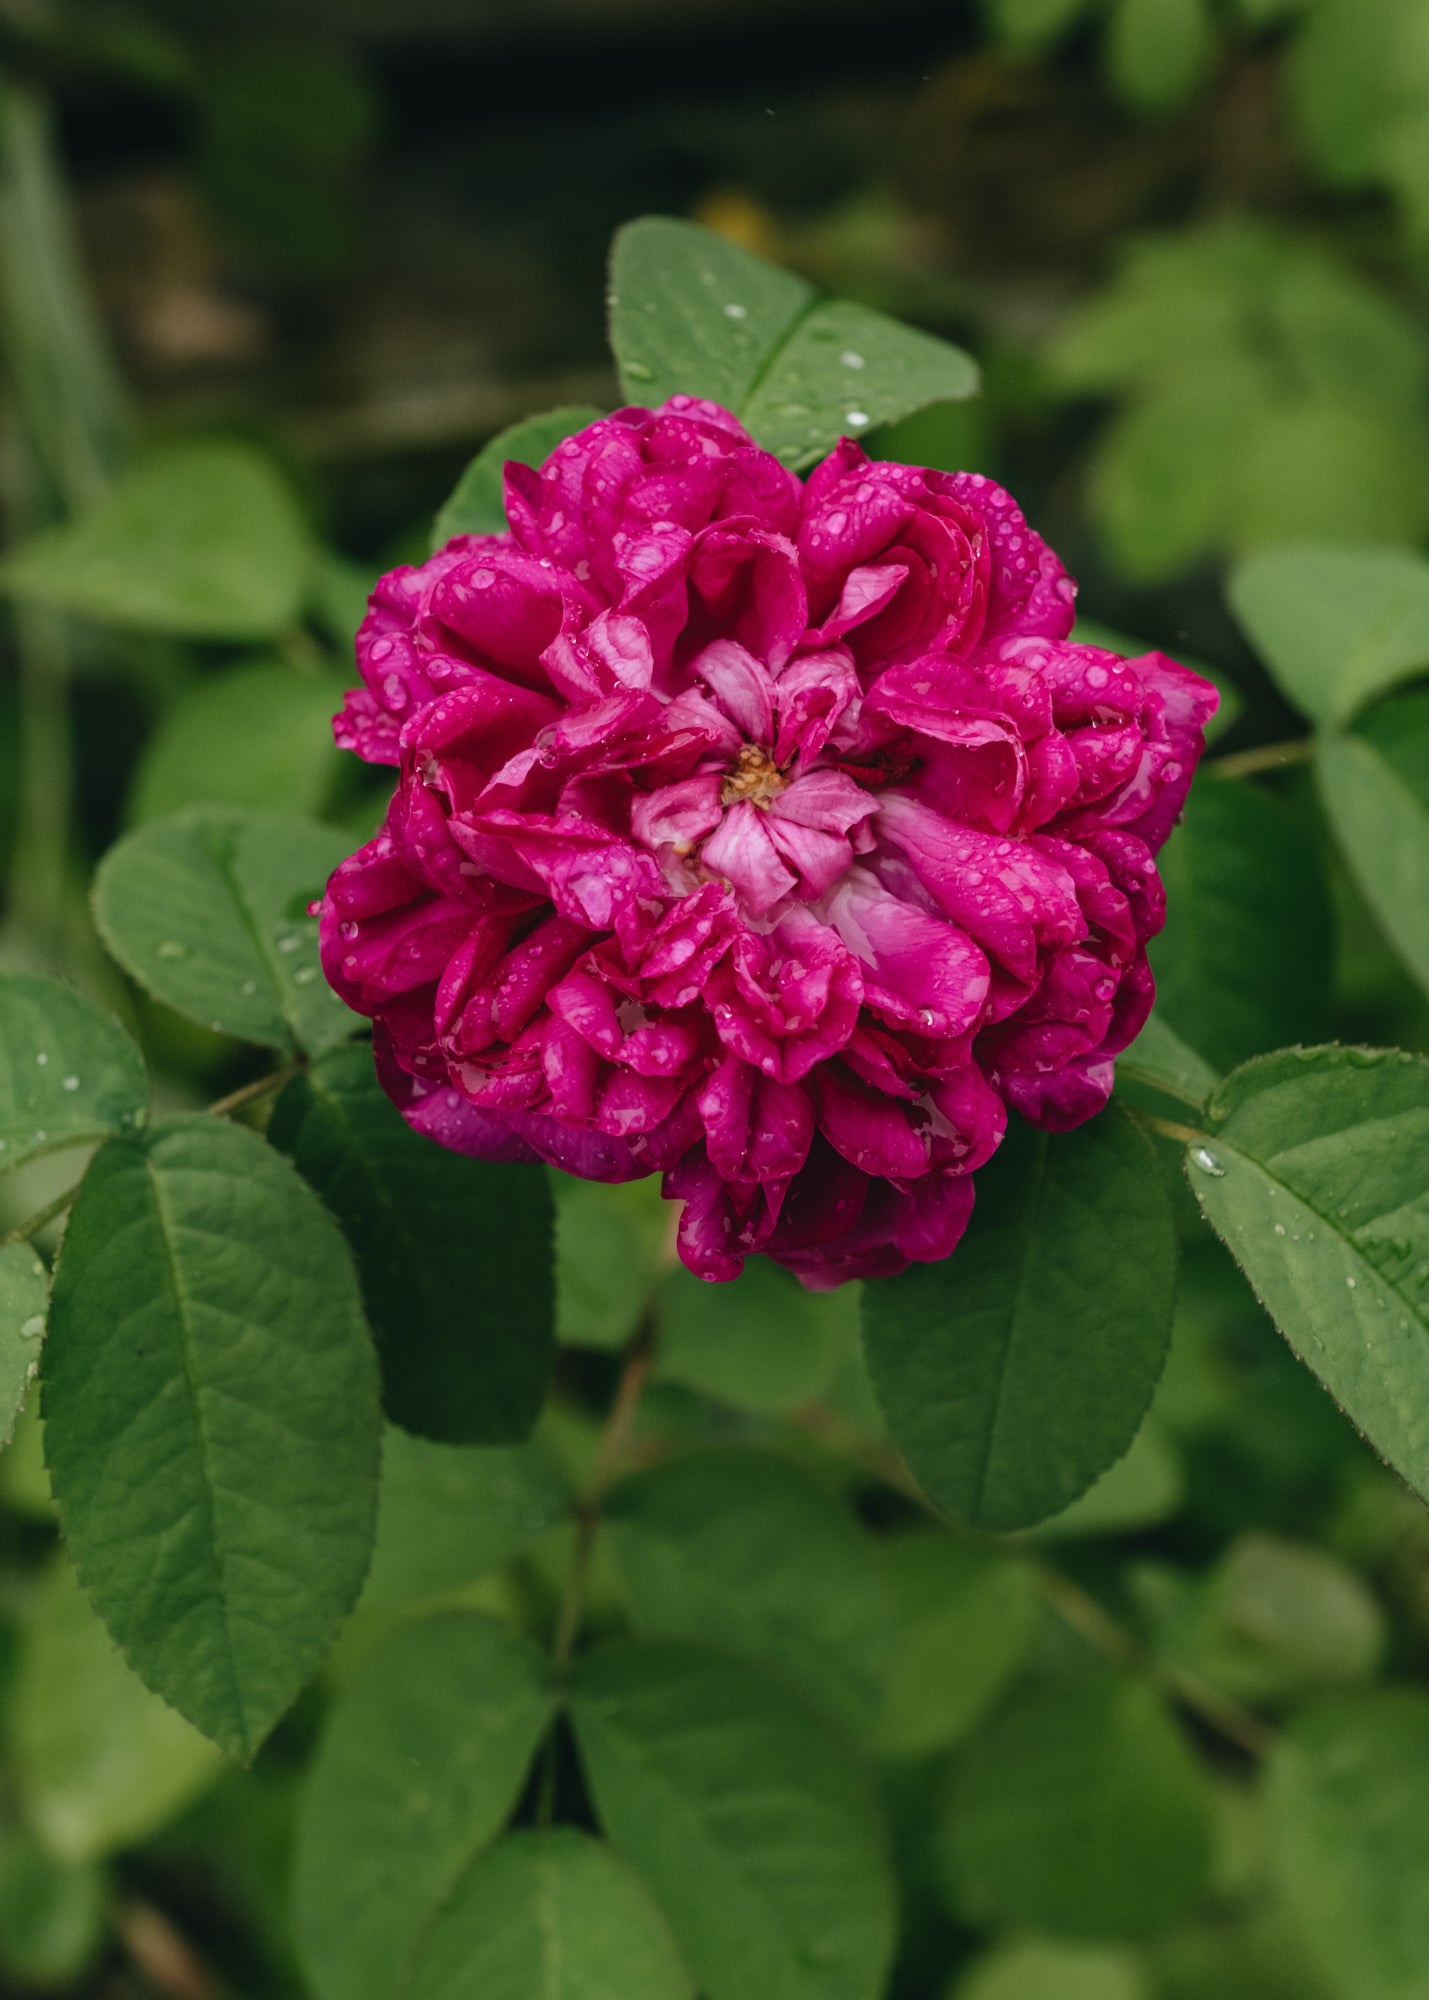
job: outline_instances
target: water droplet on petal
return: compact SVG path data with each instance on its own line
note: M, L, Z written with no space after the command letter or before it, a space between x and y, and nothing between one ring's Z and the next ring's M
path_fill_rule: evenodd
M1190 1155L1192 1163L1205 1173L1213 1177L1224 1177L1225 1169L1216 1155L1205 1145L1198 1145L1191 1148Z

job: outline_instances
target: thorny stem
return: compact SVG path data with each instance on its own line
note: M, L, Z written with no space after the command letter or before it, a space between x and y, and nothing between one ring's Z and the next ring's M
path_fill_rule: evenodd
M300 1069L300 1063L293 1062L211 1103L206 1109L210 1115L229 1116L282 1087ZM0 1236L0 1248L32 1238L65 1211L77 1196L83 1177L58 1195L42 1209Z
M1009 1551L1027 1564L1048 1606L1080 1636L1113 1663L1152 1682L1224 1740L1257 1760L1267 1755L1275 1742L1275 1732L1256 1715L1193 1674L1158 1661L1089 1594L1059 1569L1029 1551ZM839 1415L816 1404L800 1414L800 1426L830 1448L852 1458L883 1483L891 1486L937 1519L942 1519L892 1450L867 1441Z
M1228 778L1245 777L1307 761L1314 755L1315 740L1311 735L1257 747L1211 759L1209 767Z

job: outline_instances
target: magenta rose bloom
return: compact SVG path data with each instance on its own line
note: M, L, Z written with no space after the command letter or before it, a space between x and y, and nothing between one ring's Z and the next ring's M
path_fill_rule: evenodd
M1116 1054L1139 1032L1154 995L1144 947L1163 921L1154 857L1184 802L1216 691L1159 653L1132 661L1068 640L1075 586L1005 492L986 478L874 462L847 440L802 484L716 405L676 396L656 412L625 408L563 443L540 471L507 465L508 534L458 537L424 564L382 578L356 643L364 681L336 722L339 743L400 773L383 831L335 872L322 907L323 964L340 996L373 1021L379 1076L410 1125L447 1147L491 1161L545 1160L575 1175L614 1182L662 1171L666 1195L683 1201L679 1254L703 1278L729 1279L759 1250L819 1288L948 1255L971 1214L974 1172L999 1145L1009 1108L1054 1131L1077 1125L1107 1102Z

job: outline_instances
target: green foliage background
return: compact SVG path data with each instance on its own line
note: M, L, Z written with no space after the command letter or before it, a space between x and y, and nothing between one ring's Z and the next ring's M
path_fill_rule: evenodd
M1419 0L987 0L983 7L593 4L54 5L0 12L0 336L4 350L0 805L0 1991L136 2000L1417 2000L1429 1988L1429 299L1429 20ZM1224 688L1215 744L1163 861L1172 914L1154 955L1160 999L1105 1118L1062 1140L1017 1132L980 1179L976 1225L951 1263L815 1299L769 1265L712 1289L671 1264L659 1193L476 1165L414 1141L376 1089L356 1022L322 985L307 904L383 803L327 733L370 579L462 525L500 526L499 460L539 455L618 397L715 393L797 467L854 420L828 353L857 341L860 433L879 454L1003 477L1081 579L1086 636L1185 656ZM640 211L681 215L619 239L609 361L600 317L607 238ZM709 303L727 280L749 307L737 328Z

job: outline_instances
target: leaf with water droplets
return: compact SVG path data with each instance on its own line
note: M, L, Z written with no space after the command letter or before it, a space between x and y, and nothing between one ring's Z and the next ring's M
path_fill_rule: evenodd
M458 534L500 534L508 529L504 500L504 466L511 461L538 468L563 440L596 421L604 414L591 406L562 407L523 420L498 433L467 466L433 524L433 547L440 547Z
M1232 1071L1211 1101L1209 1139L1189 1148L1189 1176L1195 1196L1293 1350L1310 1366L1370 1442L1419 1493L1429 1499L1429 1061L1402 1053L1335 1047L1285 1050Z
M1068 1505L1127 1450L1150 1402L1168 1345L1176 1271L1176 1239L1170 1199L1148 1142L1116 1105L1074 1132L1050 1136L1015 1121L999 1151L977 1176L977 1203L966 1235L951 1258L864 1285L864 1325L870 1374L894 1440L929 1496L961 1522L997 1531L1026 1527Z
M346 1039L361 1024L322 980L317 951L317 924L307 911L352 843L342 831L308 822L233 809L195 809L141 828L118 843L101 861L94 887L95 920L111 953L135 980L158 999L206 1027L289 1054L300 1048L315 1053Z
M144 1118L149 1084L140 1052L120 1026L72 988L42 975L8 972L0 976L0 1173L41 1153L102 1138L136 1126Z
M0 1448L9 1444L39 1362L47 1312L49 1281L45 1265L27 1243L13 1243L0 1249Z
M632 399L655 406L678 392L711 399L741 418L761 445L798 470L826 455L841 436L858 437L935 402L964 400L978 391L979 370L964 350L861 305L821 298L803 281L696 225L663 217L644 217L625 226L614 239L611 268L610 335L623 383Z
M248 1757L319 1665L362 1584L374 1533L380 1449L377 1373L351 1260L336 1224L286 1160L252 1133L224 1120L194 1113L103 1145L81 1185L58 1256L43 1367L44 1448L67 1543L87 1592L136 1672L223 1748Z

